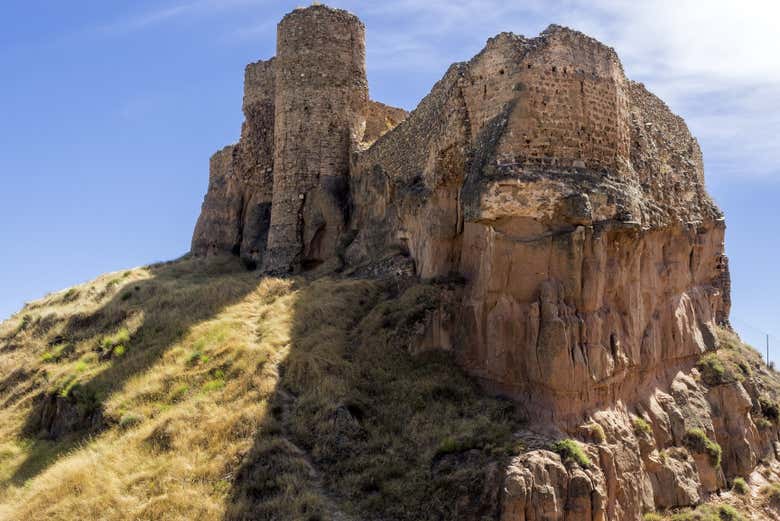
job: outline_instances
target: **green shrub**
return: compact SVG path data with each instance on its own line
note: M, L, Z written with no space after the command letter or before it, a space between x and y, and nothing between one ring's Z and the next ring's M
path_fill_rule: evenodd
M45 363L56 363L66 358L75 351L75 345L68 343L61 343L54 346L48 351L41 356L41 361Z
M738 477L733 480L732 487L735 492L742 495L749 493L749 488L745 480L740 477Z
M596 440L597 443L604 443L606 440L606 435L604 430L602 426L595 422L591 422L583 426L583 428L588 434L592 439Z
M208 381L202 386L202 390L207 393L209 392L216 391L222 389L225 385L224 379L220 378L215 378Z
M737 521L741 519L741 517L736 510L732 506L728 505L719 505L717 512L720 520L725 521Z
M654 512L650 512L643 515L643 521L662 521L663 517L659 514Z
M711 463L715 467L719 467L721 462L722 452L720 445L710 440L704 431L698 428L694 428L687 431L683 440L686 447L694 453L708 455Z
M122 328L115 333L115 334L104 337L103 338L100 343L99 350L103 356L109 357L113 355L120 356L124 354L131 339L130 331L126 328Z
M763 417L755 419L755 423L756 427L761 430L768 430L772 428L773 427L773 423L767 419Z
M119 421L119 427L123 429L127 429L135 426L139 424L143 421L143 416L136 413L130 412L125 412L121 417Z
M572 460L582 467L589 467L593 464L578 442L571 439L562 439L552 444L551 449L554 452L560 455L563 460Z
M727 369L723 362L719 357L717 353L709 353L701 358L697 364L702 374L702 378L707 385L714 386L719 385L733 381L733 377Z
M652 435L652 428L649 422L640 417L633 418L633 425L635 434L640 435Z

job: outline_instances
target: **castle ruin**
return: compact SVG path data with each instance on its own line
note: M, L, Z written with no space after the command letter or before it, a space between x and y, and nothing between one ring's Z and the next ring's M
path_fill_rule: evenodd
M303 272L325 263L344 274L397 277L405 272L422 279L461 280L448 302L429 323L429 347L452 350L459 363L488 389L511 398L532 417L568 431L595 414L616 429L630 430L631 410L668 426L663 439L680 438L680 406L658 390L679 384L679 375L694 367L701 354L718 346L716 327L727 325L730 305L723 215L705 191L702 154L683 120L643 86L626 78L616 51L579 32L553 25L533 39L502 32L471 60L454 64L411 114L369 100L365 68L364 26L353 14L319 5L289 13L278 25L277 57L246 67L242 139L212 157L209 186L193 238L192 253L200 256L233 252L249 266L274 274ZM613 477L590 475L587 519L638 519L649 496L667 507L698 500L665 497L666 480L684 479L664 465L641 461L620 447L625 460L610 459ZM724 456L724 469L733 476L753 466L757 457L752 441L740 438ZM517 498L518 511L530 509L542 491L530 488ZM596 489L612 478L612 491L596 505Z

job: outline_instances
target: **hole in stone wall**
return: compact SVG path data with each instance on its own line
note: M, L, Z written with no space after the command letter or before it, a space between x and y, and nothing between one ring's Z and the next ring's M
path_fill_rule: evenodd
M555 66L552 67L552 72L557 72L557 67Z
M500 75L504 75L505 74L505 70L504 69L500 69L499 72Z

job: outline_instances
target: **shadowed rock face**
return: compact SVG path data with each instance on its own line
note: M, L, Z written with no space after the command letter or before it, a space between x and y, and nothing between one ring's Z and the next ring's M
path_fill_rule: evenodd
M327 260L338 260L346 272L385 274L397 269L399 255L411 260L419 278L456 277L466 281L454 307L433 321L432 346L452 350L462 365L490 390L509 396L548 432L574 434L586 418L602 426L612 443L591 448L594 467L578 470L544 449L516 458L506 472L506 488L501 500L505 520L564 519L638 519L647 509L695 504L725 484L725 478L748 472L765 449L749 414L751 399L740 384L707 390L690 377L700 354L718 347L716 326L727 326L730 305L728 265L723 246L725 224L721 213L705 191L701 150L682 120L642 86L627 79L615 51L578 32L556 26L531 39L503 32L469 62L454 64L411 114L368 100L365 82L363 27L353 16L318 5L293 12L280 25L279 58L249 66L244 108L246 118L240 142L212 157L210 184L193 240L193 254L232 251L272 271L297 271ZM729 447L721 468L682 448L680 457L659 457L661 447L680 447L687 428L700 428ZM653 431L643 438L631 426L636 414L653 421ZM327 60L312 59L332 48Z

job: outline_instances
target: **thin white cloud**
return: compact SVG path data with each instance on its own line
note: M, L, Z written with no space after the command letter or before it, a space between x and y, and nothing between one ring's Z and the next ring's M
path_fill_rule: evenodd
M140 13L132 14L101 27L100 32L107 34L123 34L145 29L159 24L188 16L205 15L212 14L219 11L224 11L236 8L262 4L264 0L196 0L185 2L175 3L156 9Z

